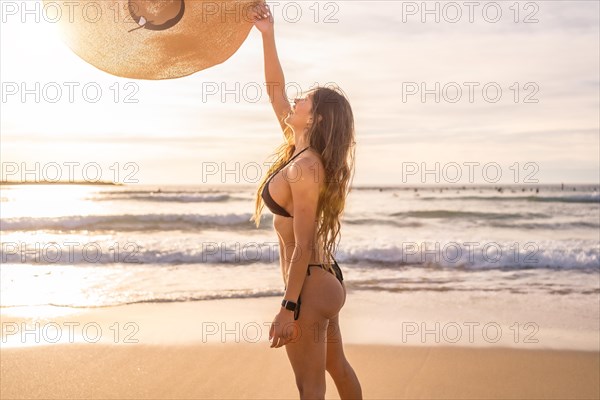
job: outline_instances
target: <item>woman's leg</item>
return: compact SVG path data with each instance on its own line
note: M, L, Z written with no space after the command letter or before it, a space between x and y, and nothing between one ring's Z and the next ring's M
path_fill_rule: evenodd
M326 387L325 374L327 357L326 338L329 319L338 314L344 301L345 295L340 284L333 275L319 268L313 268L310 275L306 278L301 292L302 306L299 318L295 322L298 329L293 340L285 345L286 351L294 372L301 399L324 399Z
M343 351L343 346L339 322L339 314L329 321L327 332L327 336L326 369L334 381L338 391L341 400L354 399L362 399L362 390L355 372L347 360Z

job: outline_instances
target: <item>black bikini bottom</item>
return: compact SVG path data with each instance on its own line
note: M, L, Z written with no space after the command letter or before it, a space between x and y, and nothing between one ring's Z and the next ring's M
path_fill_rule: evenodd
M308 264L307 272L307 276L310 276L310 267L319 267L335 275L338 280L342 283L343 279L343 275L341 269L338 264L334 258L334 262L331 266L334 272L326 268L326 264ZM296 309L294 313L294 320L297 320L299 317L301 302L301 296L299 296L297 301L297 305ZM288 289L286 285L284 290Z

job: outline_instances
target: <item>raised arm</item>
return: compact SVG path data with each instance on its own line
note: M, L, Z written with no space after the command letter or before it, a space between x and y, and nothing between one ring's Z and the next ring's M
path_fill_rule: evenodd
M290 111L291 107L285 92L285 80L283 71L278 56L275 42L274 25L274 19L266 3L258 3L252 15L254 20L255 25L262 35L263 42L264 58L265 78L266 86L270 101L282 130L285 131L286 125L284 120Z

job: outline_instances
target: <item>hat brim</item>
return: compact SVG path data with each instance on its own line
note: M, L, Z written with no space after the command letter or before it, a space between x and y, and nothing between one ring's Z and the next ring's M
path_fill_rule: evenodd
M66 1L44 0L46 14L61 15L57 20L63 39L72 51L84 60L97 68L113 75L127 78L155 80L179 78L224 62L236 52L247 37L253 25L247 15L247 7L258 2L254 0L185 0L185 11L181 19L171 28L163 30L151 30L139 27L128 11L129 0L70 0Z

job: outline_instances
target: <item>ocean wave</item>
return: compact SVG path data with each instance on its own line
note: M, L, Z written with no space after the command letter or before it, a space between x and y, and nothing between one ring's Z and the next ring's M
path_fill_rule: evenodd
M503 242L446 241L442 242L407 242L396 245L384 246L373 244L354 245L338 249L335 259L341 264L351 264L368 267L394 267L408 265L427 267L443 267L467 269L506 268L528 269L543 268L570 269L600 269L600 249L597 242L581 241L549 241L521 243ZM113 250L114 243L107 241L103 243L94 242L94 247L82 252L85 244L75 247L73 252L59 246L50 246L40 245L41 249L37 254L30 245L25 253L18 245L3 243L0 254L3 263L88 265L113 264L179 265L185 264L234 265L246 265L258 263L268 264L279 263L279 248L275 242L203 242L189 248L169 249L148 248L132 243L118 251Z
M375 225L388 225L396 227L411 227L409 228L419 227L423 225L422 223L415 221L409 221L397 220L381 218L347 218L347 217L343 219L343 223L354 225L366 225L370 226Z
M484 242L454 241L444 242L406 242L400 245L363 247L356 246L339 250L336 259L344 263L388 266L405 265L419 265L425 267L444 267L468 269L511 268L523 269L542 268L571 269L600 269L600 248L597 242L591 243L583 241L553 242L548 241L523 243L516 247L514 242L506 243L494 241Z
M237 197L224 193L192 193L188 192L180 193L163 193L149 192L138 194L132 194L128 192L122 192L107 196L103 194L90 199L94 201L113 201L117 200L130 201L168 202L191 203L220 202L230 201L228 200L237 199Z
M3 263L42 265L105 265L112 264L135 265L173 265L196 264L225 265L245 265L257 263L264 263L268 264L278 262L279 256L279 248L276 242L255 241L233 242L199 241L189 248L177 249L161 249L149 248L133 241L122 243L117 247L114 242L107 240L83 243L66 240L62 243L52 242L27 245L15 242L3 242L0 252L0 256Z
M591 193L587 194L570 195L558 196L536 196L532 195L528 196L512 196L510 195L502 196L434 196L420 197L420 200L427 201L450 200L466 200L489 201L516 201L539 202L577 203L600 203L600 194L596 193Z
M548 218L553 218L549 215L540 213L505 213L483 212L468 211L446 210L421 210L419 211L396 212L389 215L393 217L408 217L428 219L433 218L444 218L448 219L457 218L469 218L486 220L503 219L517 219Z
M583 228L588 229L600 229L600 222L582 221L573 221L571 222L551 222L547 223L535 222L520 222L512 224L511 223L493 222L486 223L488 227L503 228L508 228L530 230L539 230L543 229L554 230L579 229Z
M88 299L82 298L78 298L78 304L50 302L39 304L7 304L5 301L0 307L0 309L7 309L13 307L48 306L78 308L100 308L143 303L164 303L181 302L200 301L224 299L234 299L255 298L281 296L284 291L282 290L257 289L249 290L241 289L243 290L220 290L216 292L206 293L196 293L192 292L184 293L154 293L143 295L130 292L125 297L121 296L111 297L104 296L101 300L102 304L98 304L98 298L92 298Z
M163 230L191 230L210 227L226 227L255 229L254 223L250 221L252 214L248 213L213 214L209 215L195 214L137 214L73 216L53 217L31 217L9 218L0 220L0 231L33 231L37 230L60 231L140 231ZM267 214L262 218L271 218Z
M183 190L164 190L160 189L154 190L110 190L102 191L101 194L110 196L131 195L163 194L173 195L184 194L196 193L205 194L217 194L223 192L213 188L209 188L203 189L198 188Z

